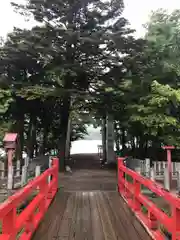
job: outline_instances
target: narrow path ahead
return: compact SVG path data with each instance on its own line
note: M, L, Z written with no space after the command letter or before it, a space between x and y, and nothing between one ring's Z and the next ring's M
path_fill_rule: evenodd
M80 155L82 156L76 156L76 166L74 167L72 175L60 174L59 181L60 188L58 193L44 220L35 234L33 240L110 240L150 240L151 238L128 207L122 198L121 198L116 190L116 171L112 170L106 170L100 169L97 157L92 156L92 158ZM83 169L79 168L83 165ZM80 162L83 163L81 166Z
M100 169L100 161L98 155L99 154L74 154L70 157L72 157L72 164L71 164L73 169L75 170L82 169Z

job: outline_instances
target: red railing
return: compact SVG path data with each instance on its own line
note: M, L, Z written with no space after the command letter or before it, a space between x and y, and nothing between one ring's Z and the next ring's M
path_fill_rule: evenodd
M152 237L157 240L163 240L165 233L169 234L169 239L176 240L180 240L180 201L177 197L170 193L166 191L159 185L154 182L127 168L123 163L123 158L118 158L118 188L119 192L123 197L132 210L135 212L138 218L144 225L149 231ZM154 193L155 193L157 197L161 197L169 205L170 209L170 214L167 214L150 199L147 195L143 194L142 186ZM142 206L146 209L146 212L143 211ZM160 227L163 226L163 228Z
M57 158L53 158L52 167L48 169L43 173L39 176L30 182L22 189L10 197L5 202L0 205L0 220L2 224L2 230L0 236L0 240L12 240L16 239L27 240L31 239L32 236L46 212L56 193L58 189L58 178L59 164ZM20 214L17 213L18 207L24 202L28 200L29 196L30 196L35 192L36 194L30 202Z

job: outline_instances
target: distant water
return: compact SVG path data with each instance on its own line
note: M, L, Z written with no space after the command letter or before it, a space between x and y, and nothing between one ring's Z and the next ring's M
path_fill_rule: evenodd
M98 145L102 145L102 141L100 140L77 140L79 141L72 142L71 154L86 153L97 153L98 151Z

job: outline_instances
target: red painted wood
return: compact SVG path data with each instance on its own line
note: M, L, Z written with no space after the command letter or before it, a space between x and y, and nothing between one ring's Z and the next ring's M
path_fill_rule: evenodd
M176 148L173 146L164 146L161 148L168 150L172 150Z
M44 216L51 202L55 196L58 189L58 182L59 162L57 158L53 158L52 163L52 167L47 170L39 176L30 182L22 189L9 198L5 202L0 205L0 219L2 222L2 234L0 234L0 240L10 240L15 239L19 232L23 229L23 231L19 238L21 240L26 240L31 239L32 235L37 228L40 222ZM18 206L27 199L29 195L36 190L39 189L38 193L22 212L18 216L16 213ZM50 183L47 182L49 176L53 176Z
M180 199L174 195L166 191L159 185L149 179L142 176L136 172L129 169L124 166L122 159L118 159L118 188L120 193L126 201L127 203L132 209L136 214L138 218L149 230L151 234L156 240L160 240L164 239L164 236L158 227L160 223L165 227L172 236L171 240L180 240ZM140 188L140 185L143 185L158 196L164 198L165 201L169 203L172 212L171 216L169 216L156 206L147 196L143 194ZM148 214L144 214L140 208L139 205L146 207ZM129 182L125 176L129 175L133 180L132 182Z
M6 133L4 138L3 141L6 142L15 142L17 138L17 133Z

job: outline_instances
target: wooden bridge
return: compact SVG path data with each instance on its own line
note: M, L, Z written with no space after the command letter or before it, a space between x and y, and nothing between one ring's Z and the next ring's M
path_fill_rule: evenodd
M52 167L35 179L0 206L0 218L2 222L2 232L0 236L0 240L30 239L37 240L100 240L129 240L170 239L175 240L180 239L180 200L171 194L163 190L157 185L149 180L126 168L123 164L122 159L118 160L119 164L117 174L115 170L100 169L98 158L95 156L83 155L81 156L74 156L75 164L71 175L58 173L58 159L54 158ZM156 195L156 200L160 198L164 205L169 207L170 212L166 213L154 200L142 193L142 188L147 188ZM27 200L29 195L31 198L23 208L18 207Z

